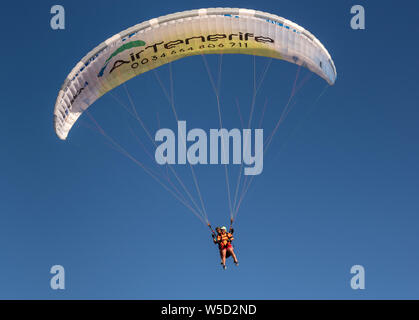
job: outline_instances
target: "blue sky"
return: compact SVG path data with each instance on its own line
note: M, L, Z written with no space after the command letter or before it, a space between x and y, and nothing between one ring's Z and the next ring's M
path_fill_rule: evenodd
M419 31L416 23L419 6L409 1L269 1L265 0L229 1L63 1L58 2L66 8L66 30L55 31L50 28L50 8L57 2L39 1L2 2L0 25L2 31L2 114L0 118L0 298L6 299L411 299L419 297L418 215L419 211L418 89L418 45L414 40ZM92 48L119 31L146 20L177 11L215 6L251 8L280 15L305 27L318 37L332 55L338 71L337 82L313 105L326 84L314 74L296 97L296 104L266 155L263 174L256 177L242 205L236 224L236 249L240 262L238 269L229 261L227 271L220 269L217 249L211 244L208 229L139 167L107 145L106 139L88 128L92 123L84 116L64 143L56 137L52 124L52 113L58 91L69 70ZM177 111L193 127L214 128L218 123L215 99L201 57L191 57L172 64ZM240 126L234 98L239 98L244 116L248 115L253 66L253 56L227 56L223 58L222 105L226 127ZM269 102L262 127L270 133L292 87L298 67L282 61L273 61L256 104L258 118L266 98ZM157 82L151 72L126 83L141 115L154 132L157 128L157 114L163 126L175 128L174 118ZM107 94L91 108L91 114L107 131L142 161L147 162L147 158L127 130L131 125L142 139L146 135ZM211 222L215 225L228 224L228 205L222 167L196 168ZM49 269L57 263L65 267L67 288L63 291L50 290ZM366 30L356 31L350 28L350 7L360 2L366 9ZM357 263L366 268L366 290L356 292L350 288L350 268ZM165 84L169 84L168 67L163 67L158 71ZM256 70L260 76L267 59L256 58ZM180 167L181 176L192 190L192 178ZM127 101L124 89L117 88L114 93ZM207 57L211 66L217 67L217 56Z

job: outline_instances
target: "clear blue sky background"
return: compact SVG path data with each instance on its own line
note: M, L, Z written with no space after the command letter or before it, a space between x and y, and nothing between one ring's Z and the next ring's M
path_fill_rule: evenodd
M419 298L419 219L418 82L417 5L410 1L274 1L262 0L224 1L126 1L62 1L10 1L1 3L2 48L1 52L0 181L0 298L37 299L326 299ZM236 248L240 261L238 269L229 262L227 271L220 269L217 249L211 244L208 229L141 169L106 144L106 139L87 128L91 123L86 116L73 128L68 141L62 142L55 135L52 124L53 107L59 88L71 68L91 49L114 34L137 23L165 14L196 8L216 6L252 8L277 14L306 27L321 40L334 58L339 73L336 85L329 88L315 107L313 103L326 83L314 75L296 98L296 105L266 156L263 175L256 177L239 213L236 225ZM215 101L201 57L192 57L173 64L176 103L180 117L193 127L216 128L218 123ZM253 65L253 57L225 56L223 62L222 109L227 128L240 126L234 100L238 97L244 117L248 115ZM265 135L272 129L290 92L297 68L282 61L273 61L257 103L257 120L266 97L268 105L264 123ZM157 130L157 111L163 127L175 128L174 118L157 82L151 73L128 82L127 87L151 131ZM107 94L91 108L91 114L107 131L143 162L148 159L127 131L128 125L134 127L140 138L145 137L133 120ZM228 206L222 167L196 168L211 222L215 225L228 224ZM351 5L362 3L366 10L366 31L354 31L349 26ZM49 288L50 266L62 264L66 271L66 291L54 291ZM53 32L50 27L50 7L60 3L66 8L66 30ZM350 268L357 263L366 268L366 290L356 292L350 288ZM167 66L158 71L167 86L169 82ZM179 172L192 190L192 181L186 169ZM261 72L267 59L256 58L257 72ZM124 89L118 88L114 93L127 102ZM207 58L212 67L217 67L217 56Z

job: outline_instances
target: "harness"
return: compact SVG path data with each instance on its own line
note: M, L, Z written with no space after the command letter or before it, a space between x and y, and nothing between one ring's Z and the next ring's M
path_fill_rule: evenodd
M233 239L234 241L233 235L230 233L224 233L226 234L222 234L218 236L217 235L217 240L221 248L225 248L226 247L230 244Z
M215 231L213 229L209 222L207 224L210 229L212 233L213 238L216 239L216 243L218 243L220 249L222 249L228 246L234 239L233 235L234 229L232 228L233 220L232 218L230 221L230 231L220 235L217 235Z

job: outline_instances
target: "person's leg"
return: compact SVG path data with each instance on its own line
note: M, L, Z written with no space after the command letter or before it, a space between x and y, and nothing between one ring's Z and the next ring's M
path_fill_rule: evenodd
M230 251L228 250L227 249L226 255L226 259L228 259L231 255Z
M238 261L236 255L235 255L233 247L232 246L228 248L229 253L230 253L233 258L234 262L237 263Z
M220 252L222 263L224 266L226 262L226 252L227 252L226 248L222 248L224 249L220 249Z

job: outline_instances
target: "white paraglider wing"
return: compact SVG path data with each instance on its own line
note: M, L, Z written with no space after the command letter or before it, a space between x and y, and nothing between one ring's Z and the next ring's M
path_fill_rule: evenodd
M107 92L134 77L157 67L187 56L202 54L222 54L231 53L264 56L288 61L306 67L327 81L330 85L334 84L337 75L335 66L328 52L318 39L305 29L290 21L275 15L248 9L218 8L210 8L181 12L153 19L130 28L110 38L86 55L69 74L61 88L56 101L54 113L54 124L56 133L60 139L65 140L72 127L82 113L99 98Z

